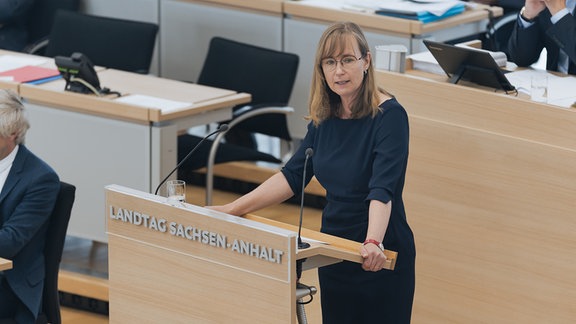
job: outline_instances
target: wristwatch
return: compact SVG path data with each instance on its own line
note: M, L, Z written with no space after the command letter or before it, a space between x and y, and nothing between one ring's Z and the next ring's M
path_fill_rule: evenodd
M526 7L522 7L521 11L520 12L520 17L525 21L529 23L533 23L535 21L535 17L531 19L527 18L524 16L525 8Z
M384 251L384 247L382 243L376 240L372 239L366 239L363 243L363 245L369 244L373 244L379 247L380 249L380 250Z

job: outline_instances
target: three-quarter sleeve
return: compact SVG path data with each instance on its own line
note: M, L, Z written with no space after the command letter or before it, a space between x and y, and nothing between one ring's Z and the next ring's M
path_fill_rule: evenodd
M397 102L393 102L393 106L385 107L375 133L375 143L373 153L373 172L369 182L369 193L366 200L377 200L387 203L394 198L393 195L395 193L398 185L403 185L405 171L407 162L409 146L409 134L408 117L404 109Z
M306 150L310 148L314 149L315 134L316 128L311 121L308 125L307 133L295 153L281 170L294 194L299 195L302 190L303 169L306 158ZM314 175L313 168L313 159L309 158L307 162L305 184L307 185Z

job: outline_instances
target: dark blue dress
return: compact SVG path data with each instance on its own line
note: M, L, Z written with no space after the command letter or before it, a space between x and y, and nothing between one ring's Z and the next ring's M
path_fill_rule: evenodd
M342 323L410 323L415 281L415 248L413 234L406 220L402 195L408 158L409 136L408 117L403 107L393 98L381 104L382 111L374 118L370 116L359 119L347 119L331 118L324 121L316 128L312 123L308 126L308 131L299 149L282 170L295 195L300 195L303 169L306 149L312 148L315 152L308 162L306 182L314 175L327 191L327 204L323 212L321 232L360 242L365 241L368 225L368 208L371 200L378 200L385 203L392 201L392 209L389 223L383 243L386 249L398 251L398 258L394 271L384 270L377 272L364 271L359 263L344 262L320 268L319 275L323 320L323 324Z

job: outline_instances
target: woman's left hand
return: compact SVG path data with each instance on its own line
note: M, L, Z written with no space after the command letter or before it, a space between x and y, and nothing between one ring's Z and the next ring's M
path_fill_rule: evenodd
M360 251L361 256L365 259L362 265L362 268L367 271L371 271L375 272L383 269L387 259L384 253L377 245L369 243L370 244L365 244L361 246Z

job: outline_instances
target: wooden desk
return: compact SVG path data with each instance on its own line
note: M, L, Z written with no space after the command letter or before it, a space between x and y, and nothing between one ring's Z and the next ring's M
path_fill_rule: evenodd
M374 14L344 10L336 3L327 5L325 0L322 6L313 1L285 1L284 6L284 51L299 54L300 62L296 81L289 105L295 108L295 113L288 117L292 135L297 138L304 138L307 123L303 120L308 111L308 101L315 54L318 41L325 29L335 21L352 21L362 27L371 49L378 45L398 44L406 46L410 54L426 50L422 40L431 39L442 42L478 34L485 32L488 19L488 13L485 9L491 10L496 17L502 15L502 9L498 7L489 7L481 5L475 10L468 10L461 14L435 22L424 24L418 21L397 18Z
M20 93L25 99L32 126L28 133L27 144L33 151L53 167L62 179L77 186L77 195L69 228L69 234L102 242L107 240L103 219L99 217L104 201L104 187L110 183L118 183L149 192L154 191L157 185L177 165L177 133L193 126L230 119L232 106L250 101L250 95L231 91L114 70L105 70L98 73L102 85L125 95L138 94L191 103L186 109L168 110L161 107L144 107L118 102L112 99L63 91L64 81L60 80L38 85L21 84Z
M489 10L493 13L495 17L501 16L503 12L502 8L477 4L476 9L469 9L460 14L431 23L423 23L419 21L392 17L388 16L342 9L338 3L330 4L326 2L304 1L284 1L284 13L291 19L307 19L315 21L323 21L328 24L337 21L352 21L369 30L391 35L396 34L403 38L408 38L411 42L405 43L411 53L418 52L426 48L418 41L414 41L434 36L437 41L445 41L473 35L485 31Z
M15 58L18 63L20 58L25 59L23 60L33 57L31 55L18 52L14 52L0 49L0 56L3 64L7 64L6 66L2 65L0 72L3 72L11 68L8 66L13 67L13 65L8 65L9 61L11 63ZM0 88L5 89L9 89L18 92L19 90L19 82L11 81L0 79Z
M12 267L12 262L13 261L1 258L0 259L0 271L7 270L11 269Z
M415 323L571 323L576 317L576 290L576 261L574 257L576 222L574 215L576 208L576 110L560 108L487 90L451 84L425 77L423 73L398 73L378 71L378 83L397 97L409 113L411 130L410 155L404 195L408 220L414 230L417 249L416 292L413 317Z

